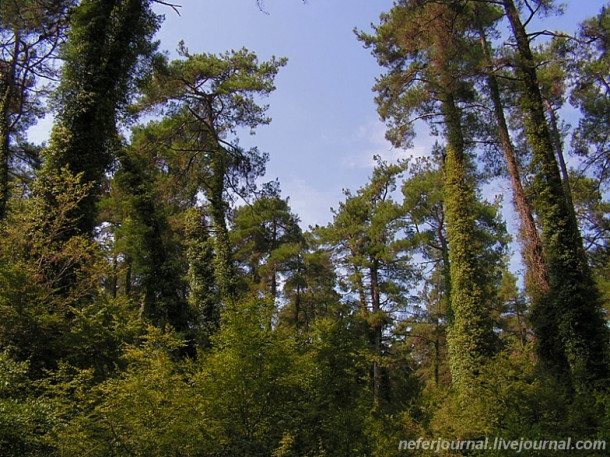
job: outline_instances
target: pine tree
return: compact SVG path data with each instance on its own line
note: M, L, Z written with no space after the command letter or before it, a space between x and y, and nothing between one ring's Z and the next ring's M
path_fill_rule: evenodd
M403 214L401 206L392 198L392 193L395 189L397 177L404 171L404 165L390 165L380 161L377 166L369 183L354 195L346 190L346 199L335 213L333 222L326 228L324 239L334 246L335 257L350 273L350 288L352 293L356 293L360 301L360 311L367 323L374 355L373 364L373 395L375 407L380 407L382 392L382 359L386 351L384 345L384 331L392 321L392 315L406 305L405 293L411 274L406 240L400 236L403 227Z
M580 109L582 116L574 133L572 144L576 153L586 158L587 163L594 165L598 177L603 181L607 182L608 162L610 155L610 141L607 133L610 126L610 91L607 76L610 71L610 8L605 6L599 14L581 24L578 36L578 44L572 47L572 52L567 54L572 60L569 71L572 88L570 100L572 104Z
M259 106L254 100L254 95L265 96L274 91L273 80L279 69L286 63L283 59L260 63L255 55L244 49L219 56L205 54L191 55L182 43L179 50L183 58L172 62L158 61L154 76L148 85L141 101L142 108L165 107L178 128L170 136L170 142L175 141L185 152L182 159L187 171L195 169L194 184L198 190L202 191L210 205L209 212L214 233L216 282L222 301L227 302L236 296L237 289L235 268L227 221L229 194L243 195L253 190L255 179L263 173L266 156L259 153L257 149L245 150L239 146L237 138L230 138L238 127L248 127L252 130L271 121L265 114L266 106Z
M503 0L503 6L511 26L516 45L516 65L522 82L521 108L525 124L525 132L532 155L531 167L534 178L533 187L536 194L535 207L539 216L550 284L549 294L535 304L532 315L539 355L543 363L561 377L566 377L577 388L586 388L592 382L607 379L610 368L608 346L610 340L607 326L601 312L601 303L586 258L576 220L565 193L555 153L552 136L545 115L544 101L541 93L536 62L530 46L529 38L517 8L512 0Z
M465 107L474 97L472 85L463 69L476 49L465 33L471 26L464 12L470 7L456 1L427 2L401 1L388 13L384 14L374 36L361 35L361 39L371 47L380 64L390 70L376 84L378 111L389 127L388 136L396 145L408 145L413 134L413 121L420 117L429 121L441 119L444 127L445 146L443 192L449 252L453 322L448 333L449 353L453 382L460 389L469 387L486 361L495 351L496 343L489 311L486 306L484 283L488 275L479 259L482 246L476 235L476 194L469 157L468 131L466 126Z
M280 318L299 331L308 332L318 319L344 314L346 307L340 303L340 295L337 291L338 278L332 258L332 248L324 244L322 237L315 228L312 232L306 232L301 242L287 245L285 250L286 264L284 291L284 297L287 301L282 308Z
M505 112L504 103L501 96L501 86L497 74L499 70L492 54L493 51L487 37L488 33L485 21L485 15L491 16L491 23L498 14L497 9L490 9L480 4L475 7L475 23L479 36L482 53L481 65L486 84L485 88L492 103L495 122L493 135L497 135L497 140L500 144L503 151L513 192L513 199L520 218L523 235L524 246L523 253L524 261L527 267L526 282L530 296L535 300L537 296L548 291L548 274L544 256L542 242L534 218L533 210L521 177L522 171L516 149L512 140Z
M279 296L278 275L287 268L285 263L289 261L291 254L290 246L302 242L302 234L298 222L298 218L290 211L289 202L274 194L257 199L252 205L243 206L235 210L232 217L232 244L235 248L235 257L237 262L242 264L253 286L268 290L274 299Z

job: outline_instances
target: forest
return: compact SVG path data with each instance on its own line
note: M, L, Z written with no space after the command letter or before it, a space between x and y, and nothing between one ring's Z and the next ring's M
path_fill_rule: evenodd
M0 0L0 456L284 457L501 456L607 456L610 443L610 60L610 3L578 26L576 34L553 30L552 18L562 7L556 0L401 0L354 36L380 66L373 92L379 115L395 148L408 150L424 124L437 141L425 157L391 161L379 157L367 183L345 192L329 224L303 227L277 181L264 175L270 157L256 147L243 147L239 137L271 122L265 100L275 89L275 78L289 62L283 57L264 60L245 48L219 53L192 53L183 42L172 60L155 39L166 14L174 14L181 5L159 0ZM507 441L567 440L596 446L518 449L511 447L434 448L404 444L436 440L483 442L500 438ZM53 124L48 142L31 141L29 129L46 115ZM492 179L503 179L511 191L503 200L490 198L483 188ZM513 205L520 230L511 234L501 205ZM511 262L510 244L517 246L522 269ZM578 117L569 125L563 117L568 108Z

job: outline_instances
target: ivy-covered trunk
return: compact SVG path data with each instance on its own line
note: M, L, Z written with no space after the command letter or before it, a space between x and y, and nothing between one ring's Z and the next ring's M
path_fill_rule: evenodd
M186 216L185 230L186 242L186 255L189 265L188 269L189 303L192 309L199 318L200 334L196 337L201 341L202 347L208 347L211 343L211 336L216 333L220 326L220 311L218 305L218 292L214 274L215 259L212 241L209 236L209 229L205 214L201 208L193 208Z
M562 379L569 379L575 388L584 387L593 381L608 378L608 329L602 315L600 298L587 262L576 220L568 205L554 151L553 142L544 112L544 105L537 78L536 63L530 48L529 39L513 0L504 0L503 5L511 25L517 45L517 64L522 80L521 107L524 115L525 131L532 153L533 185L536 196L535 206L539 215L550 286L549 292L533 303L532 320L536 336L538 354L542 362Z
M149 39L157 27L157 21L150 11L148 0L83 0L72 15L72 25L64 56L66 61L58 98L61 107L58 116L59 121L53 132L50 146L46 152L45 172L66 167L75 175L82 173L83 182L93 184L92 190L80 203L76 211L78 218L77 233L91 234L97 223L97 207L106 173L113 160L118 141L117 124L117 114L128 98L138 59L153 49Z
M374 355L373 366L373 396L375 409L379 407L380 397L381 380L382 376L380 363L383 355L382 348L383 322L381 316L382 311L380 302L379 283L379 263L377 259L373 258L369 269L370 279L370 286L372 313L374 317L372 330L373 336Z
M212 176L209 191L209 196L214 233L215 233L215 246L216 250L215 263L215 267L216 281L218 285L221 299L227 304L231 302L235 297L236 290L235 277L231 248L231 244L226 219L226 215L228 204L225 200L225 179L227 171L227 153L220 145L216 145L211 162Z
M485 362L494 352L494 336L482 284L483 275L477 260L480 246L475 237L476 230L475 219L475 191L468 177L460 115L452 93L445 93L443 103L443 111L447 132L444 192L448 236L451 285L451 305L453 319L447 335L452 380L458 391L469 388ZM446 87L451 87L449 81Z
M6 96L0 100L0 220L4 219L9 195L9 146L10 148L7 114L6 110L7 100Z

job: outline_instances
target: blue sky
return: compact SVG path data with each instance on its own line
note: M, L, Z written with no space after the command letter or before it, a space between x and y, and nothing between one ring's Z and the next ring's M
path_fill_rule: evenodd
M257 53L261 60L276 56L289 58L287 66L281 69L276 81L277 90L266 101L270 106L269 113L273 120L269 126L260 127L255 136L241 138L242 144L255 145L270 154L266 180L279 178L284 196L289 196L291 207L301 218L304 226L327 223L331 217L330 206L336 206L342 195L342 188L356 188L364 184L371 170L372 156L381 152L391 156L390 145L384 141L383 126L378 122L371 88L380 69L369 52L357 41L353 31L355 27L369 30L371 21L376 21L382 11L391 8L391 0L310 0L305 4L297 0L265 0L266 15L258 10L255 0L192 0L183 2L180 17L165 7L166 20L159 34L163 48L173 50L182 38L191 52L218 52L245 47Z
M354 190L365 184L372 170L374 154L389 160L427 153L435 140L424 134L415 139L414 149L408 151L394 150L384 138L384 126L378 119L371 89L381 70L374 59L355 37L354 28L369 31L371 22L376 23L380 13L392 8L393 0L307 0L305 4L299 0L264 0L265 14L259 10L255 0L174 0L182 5L179 16L168 7L157 5L156 10L166 17L158 36L162 48L174 55L179 41L183 40L192 53L208 52L217 53L244 47L257 53L262 61L274 56L289 58L287 66L282 68L276 80L277 91L264 101L270 104L269 114L274 119L270 125L259 128L255 136L244 135L241 140L242 145L255 146L271 155L265 180L279 179L284 196L289 196L292 209L300 216L303 226L328 223L332 217L330 207L336 207L343 198L342 189L347 188ZM581 0L566 3L566 15L551 18L544 23L545 28L573 32L580 21L597 13L606 0ZM48 133L52 120L46 119L33 129L30 139L40 142ZM493 192L510 195L509 184L495 183ZM508 204L506 218L513 219Z
M163 49L174 51L182 38L191 52L218 52L245 47L257 53L261 60L272 56L289 57L288 65L281 70L276 80L277 91L268 99L272 124L259 128L255 137L241 139L242 144L255 145L270 154L266 180L279 178L284 196L289 196L291 207L300 216L304 226L327 223L333 217L329 209L342 201L342 188L356 189L365 184L372 170L372 156L378 154L389 160L426 153L435 140L423 135L416 139L413 151L394 150L384 138L384 127L378 119L371 89L381 70L368 50L364 49L353 33L354 28L369 30L372 22L376 23L380 13L392 8L393 0L308 0L305 4L298 0L264 0L265 13L259 11L255 0L183 0L179 16L165 6L156 8L167 17L158 36ZM574 31L580 21L595 14L606 2L602 0L582 0L566 5L566 15L545 20L545 28ZM499 184L498 192L508 191L508 187Z

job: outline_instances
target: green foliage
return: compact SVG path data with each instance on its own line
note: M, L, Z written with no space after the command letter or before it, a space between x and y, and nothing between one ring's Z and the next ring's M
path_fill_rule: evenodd
M224 313L222 328L214 342L215 350L202 360L201 368L195 376L194 383L205 394L204 409L212 426L219 431L214 440L221 446L218 455L234 455L255 456L270 455L283 442L284 447L288 445L286 440L299 414L299 402L311 374L311 367L299 362L294 339L273 330L272 325L274 308L271 302L253 299L236 305Z
M324 245L318 232L314 231L303 234L301 242L286 245L280 250L286 268L284 272L285 280L283 290L284 304L279 315L281 323L295 327L297 331L301 330L308 331L314 322L318 319L333 316L342 316L348 311L346 306L340 302L341 295L336 291L337 277L332 259L331 247Z
M214 336L214 348L196 362L175 359L183 342L150 326L140 344L128 347L123 357L127 366L120 376L83 391L82 374L63 382L65 392L75 396L83 392L88 401L58 428L55 444L62 455L78 455L86 451L94 455L188 456L205 455L223 456L316 455L340 456L352 451L366 456L370 445L363 436L359 438L370 403L362 380L366 375L366 362L361 339L350 330L349 321L321 320L316 324L306 345L280 330L270 327L275 309L270 302L251 299L224 313L221 330Z
M232 223L231 242L235 249L234 257L244 270L244 276L250 279L251 287L259 287L264 290L268 289L272 296L276 297L279 293L278 282L278 275L292 268L291 262L294 257L295 245L303 241L301 230L298 224L298 219L291 211L287 200L282 199L277 195L272 194L258 199L251 205L241 207L235 210L232 217Z
M100 289L107 266L97 245L91 240L82 236L65 239L64 234L76 226L73 211L88 192L90 186L81 184L79 177L64 170L59 174L37 182L37 193L45 192L48 187L56 196L57 206L49 207L46 199L37 197L19 204L3 228L3 241L0 252L4 264L0 271L0 306L3 316L0 332L0 340L4 349L8 349L21 360L29 360L32 374L40 377L44 368L53 369L62 358L82 367L95 366L100 377L113 370L118 347L132 331L129 323L133 317L124 303L105 299Z
M112 163L118 143L117 120L130 98L138 75L142 69L141 65L157 46L151 40L160 20L151 12L151 0L83 0L71 15L71 27L68 40L63 55L65 61L60 88L57 97L59 111L49 147L45 151L45 164L42 174L66 167L74 174L83 173L83 182L92 184L89 194L81 200L77 209L79 218L77 228L80 233L90 234L96 225L97 211L96 207L105 175ZM54 195L47 195L52 205Z
M33 387L28 377L29 366L27 362L17 362L5 351L0 356L0 452L5 456L34 456L43 455L50 452L52 448L49 444L46 435L56 423L56 414L51 404L43 399L37 398L33 395Z
M610 8L606 7L595 17L589 19L582 24L579 33L579 38L583 41L574 48L573 55L574 63L571 67L574 86L572 91L570 100L572 104L580 109L582 116L573 137L572 142L575 152L586 157L588 162L594 165L600 178L605 181L607 177L607 163L610 152L610 146L607 133L610 122L610 96L606 77L610 69L609 39L610 35Z
M395 145L409 145L417 118L428 120L432 133L442 136L430 159L390 164L378 159L369 181L355 192L346 191L330 225L305 233L274 182L250 200L268 156L239 145L238 132L268 123L267 107L258 100L274 91L274 79L286 59L259 62L255 54L244 49L219 55L190 53L181 43L178 61L152 54L156 46L150 40L160 21L150 10L154 0L82 0L73 11L55 125L43 170L19 198L12 199L0 226L0 454L10 456L243 456L247 457L461 455L465 453L402 452L397 443L411 439L610 439L610 403L604 369L607 330L587 265L591 264L598 284L608 289L607 207L599 180L572 177L573 196L589 252L579 249L575 220L551 155L559 150L544 127L564 98L565 65L528 66L540 62L524 42L513 0L501 0L515 31L517 49L502 56L484 45L502 10L476 0L398 1L371 35L359 34L387 72L377 83L379 112ZM489 69L512 80L495 88L501 106L503 87L522 95L512 128L518 135L543 233L551 288L549 294L532 294L534 329L529 328L530 306L518 287L520 278L506 267L507 232L499 217L500 202L480 201L477 143L497 141L481 106L488 102L480 89ZM571 94L586 115L576 134L602 148L589 127L603 118L602 93L598 89L605 59L606 11L584 25L581 36L591 38L590 47L557 39L547 51L570 57L585 77ZM24 43L35 35L46 2L0 3L0 57L5 59L15 30L22 26ZM118 138L120 117L144 111L160 117L133 128L130 140ZM59 20L69 2L55 2L48 20L61 35ZM7 63L0 60L0 87L7 101ZM515 452L476 450L467 455L512 456ZM34 106L25 104L23 127L37 114ZM26 99L33 85L9 91ZM553 6L551 0L535 2L544 12ZM551 110L539 112L545 99L551 102ZM4 116L18 117L13 104ZM13 142L22 124L9 131ZM20 11L26 24L15 24ZM234 207L243 196L246 206Z
M371 353L370 343L365 330L353 317L333 317L318 318L312 323L307 341L311 342L305 349L304 360L315 370L307 392L308 399L300 425L299 446L295 455L338 456L354 453L361 455L369 455L376 446L374 434L369 426L369 421L374 422L371 409L375 406L371 386L369 381Z
M572 441L601 439L607 414L604 404L607 395L600 392L573 397L562 382L558 382L550 373L543 372L535 365L533 345L529 344L523 349L511 347L495 356L478 378L479 385L469 398L459 397L450 392L437 391L426 397L430 419L428 432L431 437L442 436L450 440L480 440L489 437L491 443L496 436L506 440L564 440L570 437ZM495 456L515 456L520 454L513 450L489 450L469 455ZM558 451L531 451L531 456L552 456ZM589 451L569 451L575 455L602 455ZM449 452L442 453L436 455L457 455Z
M86 402L79 410L74 410L63 425L57 429L55 445L60 455L81 455L87 453L94 456L118 455L159 456L198 455L210 445L206 438L205 418L199 404L199 392L189 383L188 366L179 365L172 356L183 344L179 339L150 327L139 345L128 347L123 355L127 367L118 378L109 380L100 385L84 391ZM73 396L78 395L71 388L66 393Z

